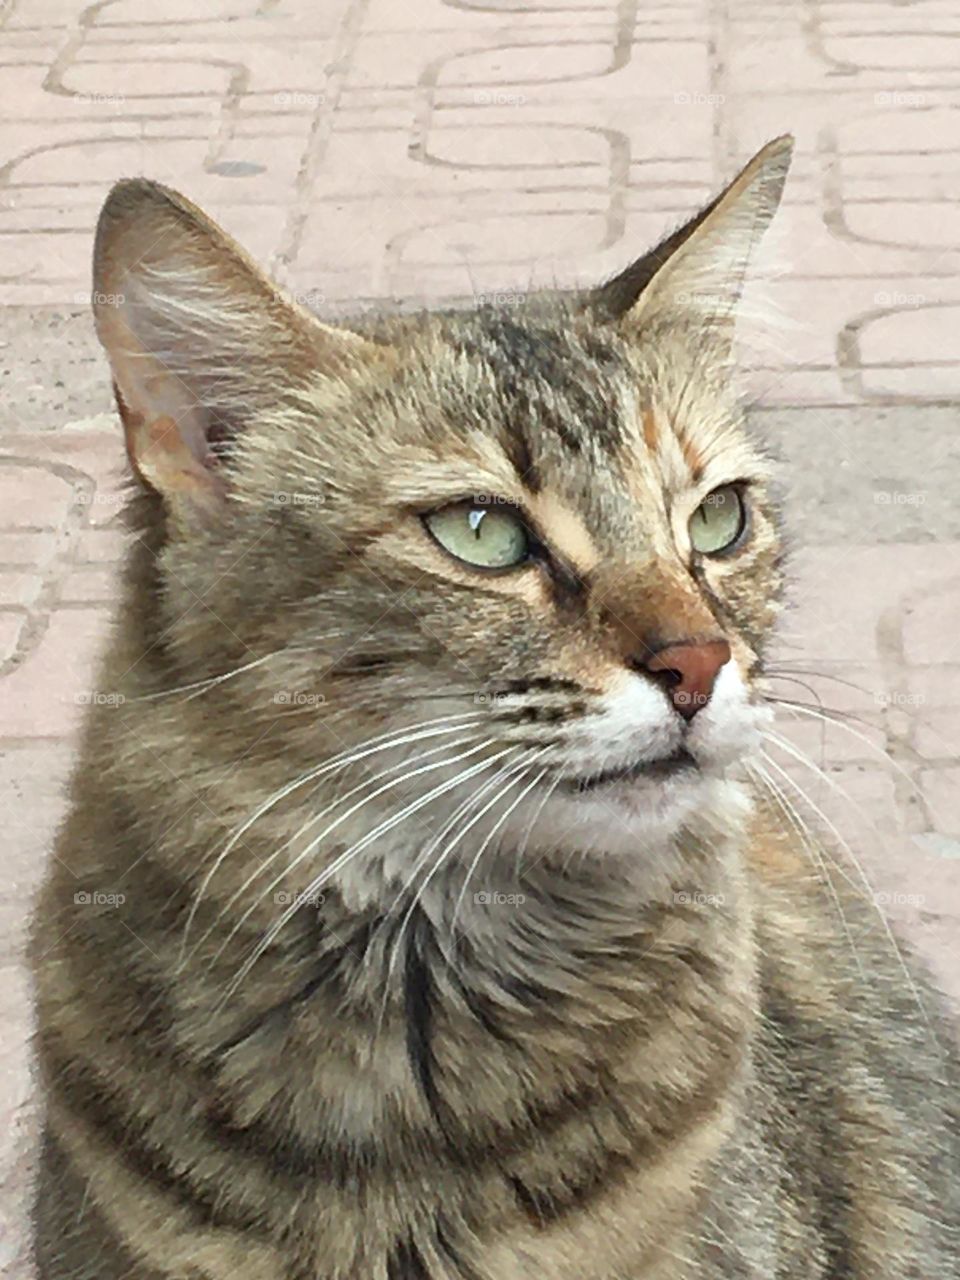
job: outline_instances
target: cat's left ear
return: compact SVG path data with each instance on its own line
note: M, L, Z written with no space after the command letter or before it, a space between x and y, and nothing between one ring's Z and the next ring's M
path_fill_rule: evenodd
M588 304L600 317L643 326L661 317L684 320L728 345L731 340L735 316L752 253L779 206L791 158L794 138L787 134L766 144L714 200L650 252L590 295Z
M138 179L119 182L110 192L100 216L94 254L94 308L97 331L110 362L130 460L138 476L170 504L216 504L228 488L232 446L251 422L264 421L293 389L320 375L343 376L352 366L382 357L383 350L353 332L325 325L274 284L233 240L187 198L157 183Z

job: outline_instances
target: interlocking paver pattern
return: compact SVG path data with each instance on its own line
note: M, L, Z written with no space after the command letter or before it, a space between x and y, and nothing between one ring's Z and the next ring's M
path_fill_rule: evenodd
M7 802L0 900L0 1215L0 1275L25 1277L22 1206L32 1121L26 1047L28 997L20 958L25 916L59 817L77 725L109 618L124 541L118 519L124 460L88 312L90 239L100 201L115 178L140 172L179 187L220 220L295 293L318 311L519 294L536 284L591 282L627 261L695 205L769 136L791 129L799 139L795 167L762 280L767 320L751 327L748 385L760 402L753 419L782 455L795 541L793 606L779 646L783 664L816 673L819 696L847 714L854 734L807 720L783 726L825 771L826 781L781 757L858 852L880 906L912 935L951 991L960 996L960 611L958 593L960 232L957 221L960 0L737 0L617 0L151 0L8 0L0 5L0 566L0 788Z

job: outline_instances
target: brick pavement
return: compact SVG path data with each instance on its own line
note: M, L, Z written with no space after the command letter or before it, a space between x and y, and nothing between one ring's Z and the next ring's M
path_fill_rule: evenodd
M960 0L819 0L662 0L445 0L152 0L8 0L0 5L0 425L0 781L7 835L0 892L0 1197L12 1224L0 1241L0 1276L25 1275L19 1213L30 1125L25 1047L26 993L19 957L25 913L59 814L76 725L110 613L123 538L116 525L122 457L88 313L90 236L99 204L114 178L141 172L178 186L216 217L316 309L524 292L532 283L592 281L628 260L698 201L766 138L789 128L799 148L779 228L764 293L783 323L756 332L749 382L764 404L755 419L783 453L796 541L794 607L782 640L783 661L819 672L824 702L854 714L856 736L804 722L792 727L793 740L827 766L811 793L860 852L882 905L911 932L952 991L960 995L956 933L960 910L960 647L957 401L960 396L960 234L957 229Z

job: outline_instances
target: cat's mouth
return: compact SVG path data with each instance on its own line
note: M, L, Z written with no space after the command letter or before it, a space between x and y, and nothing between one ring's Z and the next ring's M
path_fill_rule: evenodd
M698 762L686 748L681 746L669 755L653 760L644 760L615 768L607 769L578 777L565 777L560 785L561 789L577 794L587 793L607 784L630 781L636 779L663 779L699 769Z

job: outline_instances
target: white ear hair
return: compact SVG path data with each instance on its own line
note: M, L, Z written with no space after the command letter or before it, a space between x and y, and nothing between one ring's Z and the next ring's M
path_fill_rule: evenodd
M100 216L94 254L94 308L97 331L111 364L131 460L142 477L162 492L181 489L186 464L191 493L215 465L218 454L251 415L272 403L287 388L319 372L336 372L371 350L371 345L354 333L327 327L281 292L230 237L180 194L145 179L117 183L108 196Z
M627 326L645 325L665 314L684 317L699 328L729 342L748 269L756 247L778 208L789 166L794 140L786 135L771 142L759 151L717 198L654 249L597 292L594 302L609 313L620 316Z

